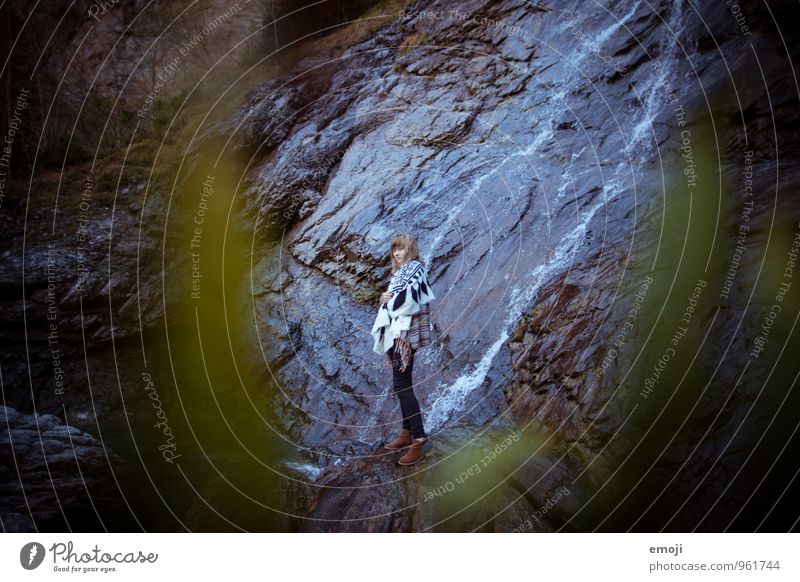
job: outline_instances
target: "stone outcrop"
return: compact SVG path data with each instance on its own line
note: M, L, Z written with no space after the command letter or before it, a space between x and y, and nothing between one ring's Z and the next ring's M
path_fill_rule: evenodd
M446 531L719 530L738 518L753 521L739 512L767 465L748 464L755 442L781 403L771 390L766 405L754 408L771 360L752 360L748 375L738 378L771 300L769 289L752 296L771 235L782 244L775 265L793 239L799 214L788 193L798 187L795 86L787 81L786 49L796 63L797 44L782 47L769 10L753 6L746 37L724 5L687 6L683 1L613 2L592 14L579 2L470 2L411 2L388 14L367 38L334 47L324 44L282 74L257 84L229 117L201 130L202 143L225 144L246 162L229 221L246 242L247 269L225 322L243 321L232 350L248 362L203 397L258 392L263 396L249 422L264 427L264 439L286 440L293 449L284 481L264 486L282 513L263 529L302 531ZM84 338L92 353L98 406L112 415L117 370L139 381L139 333L148 334L149 357L163 359L163 399L183 408L182 394L172 392L171 348L160 336L168 324L198 330L182 278L165 280L162 264L186 264L189 254L154 220L139 237L141 176L135 176L110 222L111 199L95 199L100 211L88 260L95 265L81 309L68 274L56 282L68 377L85 377ZM389 395L390 373L372 350L369 333L380 293L388 283L387 244L400 231L417 236L437 299L433 307L434 342L415 361L416 388L437 453L410 470L398 467L380 445L399 425L399 404ZM65 402L53 396L52 360L46 337L48 242L65 263L75 260L71 231L49 242L46 200L36 204L41 226L21 250L23 217L2 216L9 245L0 274L5 341L29 333L2 361L9 405L30 411L29 380L39 409L55 414L65 409L90 431L89 393L74 389ZM203 496L178 512L192 530L259 530L257 514L242 509L221 472L196 484ZM721 299L741 223L746 151L752 155L753 202L747 247L727 296ZM513 430L522 435L497 461L446 489ZM147 207L149 217L167 215L169 191L160 183ZM199 351L183 350L197 367L194 386L206 387ZM653 368L671 344L680 348L653 382ZM700 278L706 285L695 305L687 301ZM688 306L693 308L684 332L673 342ZM135 409L148 405L137 386L133 388ZM25 529L16 504L11 521ZM114 299L114 320L107 314L109 293ZM778 378L788 386L793 376L785 371ZM778 21L791 10L776 7ZM193 459L207 464L202 448Z
M127 472L126 463L95 437L63 422L52 414L35 415L21 414L12 408L0 407L0 425L4 426L0 434L0 515L4 532L110 531L135 530L137 523L126 507L127 502L119 487L119 480L124 480Z

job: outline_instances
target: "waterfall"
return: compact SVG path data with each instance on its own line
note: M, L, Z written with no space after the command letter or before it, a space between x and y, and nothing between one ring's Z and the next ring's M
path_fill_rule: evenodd
M627 13L620 18L615 19L614 23L609 26L597 36L597 47L601 46L617 32L638 10L641 4L641 0L638 0Z
M681 1L675 0L672 8L667 26L673 37L662 37L659 42L659 60L666 61L662 66L665 77L681 61L682 51L675 40L685 27L685 18ZM633 142L638 143L651 132L652 123L656 119L658 112L664 108L665 98L665 93L659 81L659 75L655 73L655 78L649 80L647 84L649 88L643 100L645 113L639 123L634 126L632 138Z
M507 156L498 164L494 162L492 171L481 174L472 184L462 203L454 210L447 212L448 217L442 225L437 228L437 233L433 240L425 247L427 251L422 253L425 264L429 264L442 240L456 219L470 203L485 181L496 174L510 161L519 157L526 158L537 150L539 146L549 140L553 135L552 127L548 126L542 132L538 133L530 144L523 150L519 150Z
M462 410L468 396L482 384L493 364L493 360L535 298L543 284L568 267L586 234L589 225L599 210L617 197L630 182L630 173L637 169L622 160L614 168L608 180L604 181L602 192L588 207L579 208L576 226L559 241L551 258L531 269L520 278L524 282L514 287L505 308L506 316L500 328L499 335L473 367L448 384L441 383L434 388L430 397L432 404L426 415L426 427L434 431L443 426L452 415ZM626 156L631 156L643 146L650 147L652 132L651 124L661 104L657 73L652 72L646 84L649 88L643 108L631 125L633 129L625 146ZM539 145L552 137L554 122L563 114L564 108L551 107L544 125L550 129L539 133L530 146L518 154L527 156L534 153ZM585 149L573 154L567 167L560 175L562 182L552 203L558 202L572 181L572 164ZM639 2L630 11L607 28L597 39L598 43L606 42L637 11ZM674 6L670 16L670 28L677 32L682 29L683 16L679 7ZM555 102L561 101L574 86L579 75L569 76L556 97ZM584 45L573 62L576 67L596 47ZM448 229L458 213L451 215L435 240L437 245ZM676 60L671 59L663 65L665 75L672 70ZM477 186L488 176L497 172L504 166L505 162L478 181Z

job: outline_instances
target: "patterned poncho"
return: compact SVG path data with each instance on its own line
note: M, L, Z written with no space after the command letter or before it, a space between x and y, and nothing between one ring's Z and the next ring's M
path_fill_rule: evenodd
M417 349L430 344L431 329L429 304L435 296L428 282L426 269L420 261L412 259L394 273L388 289L392 294L392 299L380 306L371 333L375 340L373 351L379 354L384 354L395 344L401 355L401 371L405 370L410 360L411 348Z

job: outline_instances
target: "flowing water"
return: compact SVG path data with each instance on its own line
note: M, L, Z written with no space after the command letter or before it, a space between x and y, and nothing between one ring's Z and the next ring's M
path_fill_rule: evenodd
M433 390L430 399L432 405L425 422L434 430L439 429L454 415L462 411L467 398L482 384L494 364L494 360L524 314L529 311L540 289L555 275L568 270L585 237L590 224L599 210L606 207L621 194L630 194L629 184L635 184L640 164L654 147L652 124L664 106L664 93L659 75L653 72L645 84L648 90L645 96L643 106L632 119L624 120L621 133L624 140L626 126L631 128L630 137L625 144L625 160L618 163L609 178L603 180L602 194L587 206L578 209L575 226L557 244L551 257L545 262L535 265L520 277L521 283L513 288L504 309L505 317L498 336L483 353L479 361L469 370L451 382L437 385ZM533 166L535 157L554 134L553 128L569 104L566 97L577 85L580 75L571 75L567 86L562 86L552 101L544 121L545 129L537 135L526 149L510 156L491 173L480 176L472 190L477 193L481 184L490 176L498 172L512 159L521 156ZM560 174L560 185L550 207L559 202L569 186L573 186L572 162L581 156L586 147L571 154L569 166ZM631 10L604 30L597 38L597 45L602 46L636 13L638 2ZM679 74L681 61L676 50L670 54L662 55L662 66L665 76L670 77ZM683 28L683 15L677 0L671 10L669 26L675 33ZM597 47L584 44L573 61L576 69ZM441 232L434 240L430 255L458 215L457 211L441 228ZM669 39L664 39L661 46L673 46Z

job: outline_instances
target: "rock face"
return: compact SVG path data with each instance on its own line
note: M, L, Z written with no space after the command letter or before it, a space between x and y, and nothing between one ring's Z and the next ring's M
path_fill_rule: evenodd
M591 459L602 451L606 470L630 454L660 407L636 394L665 343L645 342L649 324L663 332L677 321L651 318L662 305L684 306L669 293L669 281L679 275L678 294L690 293L692 268L681 272L677 254L684 242L680 231L660 232L657 223L676 218L662 209L665 199L688 204L695 179L687 159L700 164L713 122L720 155L703 167L723 175L730 185L721 202L725 225L718 232L723 245L705 279L711 288L691 325L719 340L746 305L741 299L758 264L755 252L742 260L740 278L716 320L713 315L741 213L743 143L738 108L754 117L770 91L782 92L777 63L764 87L743 89L738 104L729 92L758 67L737 49L750 41L757 50L769 50L768 16L757 11L749 16L763 31L743 36L725 10L703 9L702 20L679 2L615 3L595 21L577 2L562 5L470 2L453 11L444 3L417 4L365 42L353 46L329 66L317 67L318 57L259 93L272 109L252 147L267 149L252 191L267 240L280 239L281 259L264 259L258 306L259 319L278 341L267 348L287 400L276 403L294 439L335 456L369 455L398 416L397 404L386 395L389 378L367 340L377 295L388 279L384 257L392 234L406 230L418 237L438 299L433 309L437 343L419 356L415 371L427 426L444 440L454 422L480 426L506 413L519 422L536 420ZM641 487L672 483L662 494L677 506L697 488L696 507L714 507L719 488L705 486L708 471L734 472L738 456L726 467L701 438L739 367L731 366L715 378L705 369L688 389L706 407L667 448L690 454L687 482L674 478L676 467L648 441L629 476L656 463ZM374 473L372 458L343 467L332 481L346 490L322 492L314 511L325 516L378 514L381 493L355 488L364 480L390 496L412 503L418 492ZM767 186L775 141L766 127L748 124L749 147L761 152L754 179ZM408 515L334 526L368 530L415 529L421 525ZM643 280L652 281L635 332L618 341ZM766 219L771 202L756 193L752 244L772 227ZM717 419L719 435L731 430L744 418L726 409ZM732 516L721 503L704 527L712 529ZM745 362L748 346L743 342L723 356L731 362ZM685 528L697 514L683 513L666 527ZM789 221L798 211L785 196L777 202ZM778 145L794 153L793 139L779 130ZM630 527L632 520L616 516L605 527ZM672 414L693 414L693 400L683 402ZM749 418L754 426L766 424L772 411ZM652 514L649 528L669 518ZM713 101L714 117L710 117L703 93ZM787 166L788 180L795 184L799 174ZM700 378L714 380L702 395ZM753 395L758 389L758 375L749 380ZM736 64L730 72L720 54ZM699 206L712 217L718 208Z
M475 2L416 2L389 14L377 32L339 52L318 51L281 77L267 79L246 96L237 113L202 134L251 156L237 196L236 228L252 237L251 270L240 288L251 359L262 360L273 427L298 449L285 483L268 487L285 515L270 526L295 531L674 531L754 528L768 510L746 502L775 455L752 455L766 426L786 402L763 388L772 360L752 357L753 340L776 293L758 280L771 235L782 245L769 260L782 270L797 229L798 208L786 194L798 186L796 94L785 72L799 45L782 46L772 19L791 21L791 8L750 8L748 35L725 7L672 1L612 3L589 13L583 3ZM437 452L412 468L400 468L380 445L400 427L399 405L389 393L391 378L368 335L388 276L388 242L401 231L417 237L437 300L433 303L434 344L416 355L415 386ZM159 224L148 226L143 257L135 244L139 205L117 207L114 279L90 279L89 345L107 350L112 335L128 341L119 347L133 363L139 329L158 332L167 301L182 325L194 328L193 313L178 309L180 285L162 279ZM47 247L43 240L24 248L36 274L19 280L23 252L3 263L0 285L17 334L24 327L22 285L45 333ZM185 514L189 529L259 529L231 496L223 473L198 486L203 496ZM80 304L69 303L72 281L65 277L55 293L72 316L72 376L82 374ZM25 352L3 362L3 375L16 389L13 405L27 407ZM48 412L59 413L60 400L52 398L52 360L47 352L39 363L37 400ZM791 424L782 419L763 444L779 450ZM109 288L120 298L113 323L102 314ZM783 305L787 332L799 306L795 294ZM748 215L746 251L736 250L744 214ZM777 373L775 381L791 385L794 370ZM786 530L777 510L766 527ZM102 264L101 244L111 246L100 236L92 260ZM757 185L746 207L745 178ZM163 194L149 212L166 212ZM16 245L22 235L7 220ZM46 350L46 336L40 335L36 349Z

